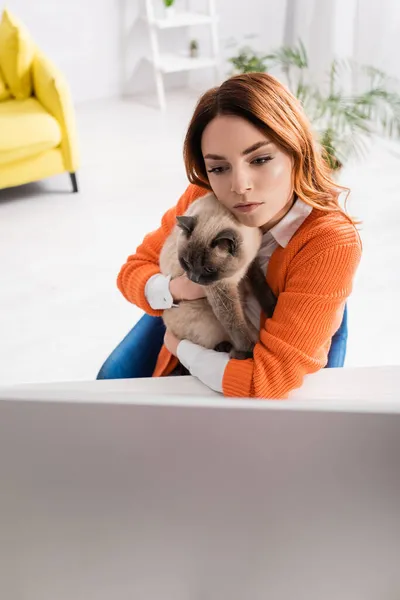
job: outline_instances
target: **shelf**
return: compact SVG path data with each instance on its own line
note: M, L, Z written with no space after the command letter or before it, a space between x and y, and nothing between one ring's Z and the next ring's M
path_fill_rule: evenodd
M196 13L192 12L178 12L172 16L161 19L157 19L150 24L160 29L166 29L184 27L188 27L192 26L210 24L214 19L213 17L207 14Z
M217 27L219 20L216 10L216 0L207 0L208 12L204 4L204 0L181 11L175 11L175 6L169 9L161 10L163 3L158 0L141 0L142 8L139 12L139 16L146 28L150 44L150 51L142 57L151 64L155 82L159 105L162 111L166 109L166 97L164 81L164 76L168 74L189 72L204 69L212 69L215 73L214 80L218 83L221 77L220 68L220 58ZM194 29L190 36L192 40L197 26L205 26L209 27L210 50L202 52L191 52L192 42L189 42L188 27ZM185 29L183 38L188 37L187 41L177 38L173 46L173 40L165 31L177 32L180 28ZM191 58L192 53L199 56L196 58ZM162 51L163 46L166 51Z
M216 66L217 62L215 58L204 58L206 57L192 58L178 54L166 53L160 54L159 62L155 65L164 73L171 73L191 70L196 69L207 68Z

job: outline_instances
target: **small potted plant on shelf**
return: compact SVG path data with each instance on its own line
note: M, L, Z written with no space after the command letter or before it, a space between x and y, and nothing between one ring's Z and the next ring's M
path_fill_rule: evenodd
M189 49L190 51L190 57L193 58L197 58L199 54L199 46L198 41L193 39L193 40L190 41Z
M175 5L174 7L175 0L163 0L164 3L165 13L166 18L170 18L170 17L174 16L175 12Z

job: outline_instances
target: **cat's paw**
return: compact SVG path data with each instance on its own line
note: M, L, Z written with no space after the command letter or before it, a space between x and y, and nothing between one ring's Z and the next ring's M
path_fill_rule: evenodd
M228 341L222 341L215 346L214 350L218 352L222 352L229 353L232 349L232 343Z
M247 360L245 359L253 358L253 351L241 351L233 348L230 352L230 358L231 358L239 360Z

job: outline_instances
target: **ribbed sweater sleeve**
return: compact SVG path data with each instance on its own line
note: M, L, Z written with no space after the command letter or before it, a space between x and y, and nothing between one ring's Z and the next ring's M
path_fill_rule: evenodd
M352 283L361 255L361 243L353 236L352 241L331 245L314 247L314 253L306 249L293 259L288 269L284 290L280 293L273 318L266 320L260 334L260 339L254 350L254 358L243 361L230 360L225 370L223 381L224 396L267 398L273 399L286 398L291 391L301 386L304 376L317 371L325 366L331 339L338 327L344 304L352 289Z
M126 263L122 266L117 279L117 284L120 291L128 301L136 305L147 313L154 316L162 315L163 310L156 310L152 309L145 296L145 286L150 277L160 272L159 265L159 259L160 253L165 241L171 232L176 222L176 216L184 214L191 203L198 198L207 193L205 189L190 184L179 200L176 206L167 211L162 218L160 227L146 236L133 255L129 256Z

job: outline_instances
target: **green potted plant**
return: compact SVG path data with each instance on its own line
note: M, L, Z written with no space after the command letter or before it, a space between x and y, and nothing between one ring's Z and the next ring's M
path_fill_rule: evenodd
M194 39L190 41L189 47L190 57L193 58L197 58L199 53L199 45L197 40Z
M175 0L163 0L164 4L165 12L165 16L168 18L174 16L175 12L175 5L174 7Z
M228 59L233 66L233 73L266 72L268 66L266 61L267 55L265 56L255 51L249 46L243 46L239 51L237 55Z
M396 82L382 71L369 66L359 65L352 61L333 60L330 66L326 85L317 86L312 80L307 52L303 44L299 42L295 47L284 46L267 55L258 58L258 65L254 59L256 55L248 49L244 53L243 49L235 56L230 59L236 73L254 71L265 72L278 69L283 76L289 88L300 100L317 133L329 164L333 171L338 170L352 158L361 158L367 149L367 143L376 133L393 138L400 138L400 95L396 88ZM358 81L357 92L348 91L348 81Z

